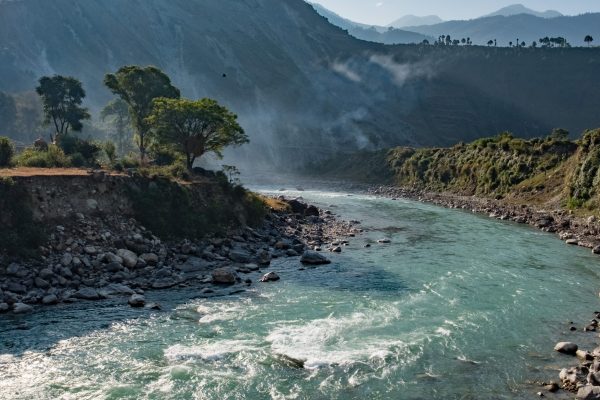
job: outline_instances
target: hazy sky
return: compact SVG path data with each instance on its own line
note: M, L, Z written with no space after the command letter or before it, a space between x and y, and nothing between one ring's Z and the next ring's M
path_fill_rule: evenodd
M600 12L600 0L484 0L356 0L310 0L322 5L346 18L359 22L370 24L386 25L405 14L424 15L437 15L446 20L453 19L468 19L478 17L495 11L510 4L520 3L530 8L541 11L552 9L568 15L574 15L586 12Z

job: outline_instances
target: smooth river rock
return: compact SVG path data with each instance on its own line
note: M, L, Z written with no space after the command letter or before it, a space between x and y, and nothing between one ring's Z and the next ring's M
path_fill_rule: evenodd
M145 297L142 295L138 294L134 294L129 298L128 303L131 307L138 308L144 307L145 303Z
M29 305L22 303L15 303L13 307L13 312L16 314L22 314L29 313L33 311L33 307Z
M314 251L305 251L301 258L301 263L306 264L317 265L330 264L331 262L330 260L321 254Z
M237 274L229 268L217 268L212 273L212 279L213 283L220 284L233 284L236 282Z
M584 386L578 390L576 397L577 400L600 400L600 386Z
M272 282L280 280L280 279L279 275L274 272L270 272L266 274L260 279L260 282Z
M564 354L575 355L578 349L578 347L575 343L569 342L560 342L555 345L554 350L556 351Z
M133 268L137 265L138 259L137 255L133 252L129 250L125 249L119 249L117 252L117 256L123 259L123 265L129 268Z

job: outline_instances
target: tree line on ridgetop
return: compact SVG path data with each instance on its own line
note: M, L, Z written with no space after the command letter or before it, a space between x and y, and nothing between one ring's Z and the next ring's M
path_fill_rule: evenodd
M36 91L41 100L44 114L44 125L52 127L49 146L41 137L29 148L13 158L14 148L7 138L0 139L0 167L5 167L15 163L19 165L34 166L46 157L39 153L51 153L53 160L48 166L60 166L66 155L70 155L73 165L94 163L98 152L102 149L112 165L116 162L116 153L124 155L132 142L136 144L140 164L148 163L149 150L155 158L167 157L172 162L179 157L183 158L188 171L192 170L197 159L208 153L214 153L220 158L225 147L248 143L248 137L237 121L237 116L215 100L207 98L196 100L182 98L179 89L172 85L170 78L162 71L155 67L124 66L115 73L105 75L104 83L117 98L104 107L100 117L114 126L114 133L108 142L97 144L77 138L72 133L82 131L84 121L91 118L87 108L83 107L83 101L86 96L82 83L75 78L57 75L40 79Z

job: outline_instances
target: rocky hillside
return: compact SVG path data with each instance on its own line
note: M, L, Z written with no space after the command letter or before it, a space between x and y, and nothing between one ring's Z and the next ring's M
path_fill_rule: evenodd
M440 146L510 130L524 137L538 136L558 126L577 132L600 125L600 82L595 78L600 65L600 49L531 50L527 49L449 48L409 45L388 46L357 40L329 22L302 0L54 0L0 1L0 92L31 92L39 75L58 73L81 78L88 93L87 103L95 112L112 97L102 84L104 74L126 64L154 64L168 72L186 97L216 97L237 113L251 140L250 145L236 151L237 164L256 168L275 164L289 169L313 160L359 149L379 149L394 146Z

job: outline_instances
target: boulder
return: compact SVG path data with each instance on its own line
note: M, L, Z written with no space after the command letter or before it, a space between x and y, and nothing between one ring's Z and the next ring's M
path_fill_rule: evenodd
M52 294L45 296L42 299L42 303L45 305L53 305L58 303L58 299L56 295Z
M600 400L600 386L584 386L578 390L576 397L577 400Z
M113 253L109 252L104 255L104 261L106 261L108 263L116 263L121 264L123 263L123 259Z
M26 269L19 265L15 263L10 263L6 269L6 273L9 275L18 277L22 278L26 276L28 274L27 273Z
M159 256L153 253L145 253L143 254L139 257L149 265L154 265L158 264L159 260Z
M74 293L72 297L79 299L88 300L96 300L100 299L100 296L96 289L88 287L84 287Z
M112 283L100 289L101 294L105 296L132 295L136 292L128 286L122 284L116 283Z
M70 265L72 265L71 264L73 260L73 256L69 253L65 253L62 258L61 260L61 264L66 267Z
M15 303L13 307L13 312L16 314L22 314L29 313L33 311L33 307L29 305L19 302L17 303Z
M36 287L43 289L47 289L50 288L51 285L45 280L41 278L37 277L34 282Z
M142 295L138 294L134 294L129 298L128 303L131 307L137 308L144 307L145 303L145 297Z
M124 249L119 249L117 252L117 256L122 258L123 260L123 265L129 268L133 268L137 265L138 261L138 258L136 254L130 250Z
M54 277L54 275L53 271L49 268L45 268L39 271L39 277L45 280L50 279L53 277Z
M266 274L260 279L260 282L272 282L280 280L280 277L274 272L270 272Z
M7 312L9 309L10 308L8 304L3 302L0 302L0 313L5 312Z
M233 284L236 282L237 274L229 268L217 268L212 273L212 282L218 284Z
M269 265L271 262L272 257L271 256L270 252L265 250L259 251L257 261L259 265Z
M318 265L329 264L332 262L331 261L321 254L314 251L305 251L301 258L301 263L305 264Z
M243 250L239 249L234 249L229 252L229 259L237 263L246 264L251 262L251 257L249 253Z
M575 355L578 349L578 347L575 343L569 342L560 342L555 345L554 350L556 351L564 354Z
M380 244L387 244L391 243L391 240L389 239L383 238L385 239L380 239L376 241Z
M309 205L304 212L304 215L307 216L319 216L319 209L313 205Z

